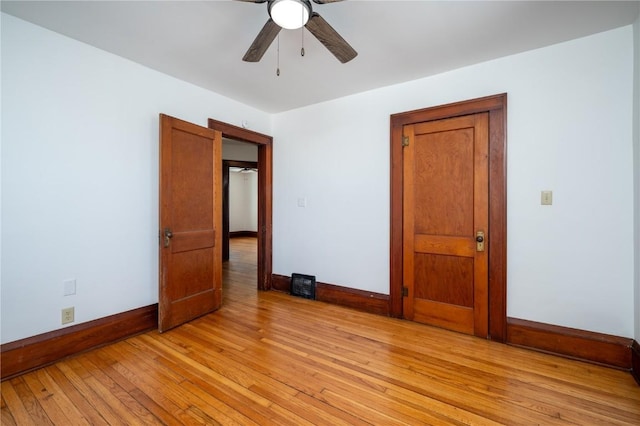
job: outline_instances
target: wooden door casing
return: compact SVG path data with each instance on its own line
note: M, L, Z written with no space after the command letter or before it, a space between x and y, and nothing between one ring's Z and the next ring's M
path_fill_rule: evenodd
M488 112L489 136L488 169L489 190L488 231L487 237L491 244L491 250L488 254L488 307L489 311L488 338L504 342L506 338L506 287L506 261L507 228L506 219L506 126L507 94L501 94L476 99L395 114L390 117L390 139L391 197L390 274L389 311L391 316L399 318L403 317L403 150L402 143L404 126L429 121L485 112Z
M488 300L487 251L476 251L476 231L487 232L488 199L487 163L488 133L487 112L472 115L426 122L403 127L408 143L404 150L403 174L404 284L408 289L403 301L404 318L469 334L486 337L488 324Z
M208 122L208 127L221 132L224 138L255 144L258 148L258 249L257 258L258 278L257 289L262 290L270 290L272 286L272 171L272 151L273 137L210 118Z
M162 114L160 118L160 223L159 319L159 331L165 331L219 308L221 302L222 280L222 255L221 251L222 221L221 149L222 145L222 133Z

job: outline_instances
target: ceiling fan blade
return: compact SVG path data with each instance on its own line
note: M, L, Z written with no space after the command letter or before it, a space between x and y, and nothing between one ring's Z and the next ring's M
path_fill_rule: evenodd
M312 0L317 4L322 4L338 2L344 1L342 0Z
M272 19L269 19L255 39L250 47L243 57L243 61L250 62L259 62L262 57L282 28L276 24Z
M340 36L334 28L329 25L327 21L322 18L318 13L314 12L305 26L339 61L345 63L351 60L357 56L357 52Z

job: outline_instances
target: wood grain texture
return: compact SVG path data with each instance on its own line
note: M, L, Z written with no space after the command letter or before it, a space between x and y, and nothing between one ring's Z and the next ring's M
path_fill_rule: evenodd
M507 240L506 219L506 118L507 94L493 96L390 115L391 192L390 269L389 309L391 317L403 317L403 298L402 294L403 280L403 172L403 150L402 146L403 126L428 121L486 112L488 116L489 126L489 156L488 160L489 188L489 230L487 238L491 245L488 263L489 277L489 320L488 339L505 342L506 336L506 244Z
M403 150L403 285L408 290L403 300L403 318L448 328L455 331L471 333L479 337L487 338L489 321L488 290L488 254L491 250L491 240L487 241L489 200L488 163L488 147L489 143L488 116L486 112L403 126L403 133L408 142ZM485 239L483 250L477 250L476 232L483 232Z
M542 351L581 360L631 371L632 363L632 355L631 351L632 339L536 322L513 318L508 318L507 333L507 343L514 345Z
M489 339L502 342L506 341L507 313L507 199L507 164L506 160L507 146L507 94L502 94L491 99L495 104L487 107L489 112L489 207L489 236L491 243L489 263Z
M416 299L425 299L442 303L473 308L474 299L473 278L473 260L469 258L417 253L415 257L415 277L414 294Z
M162 233L172 235L159 244L159 330L164 331L217 309L221 302L222 271L222 140L221 132L165 115L160 113L159 176L159 226Z
M462 425L601 424L634 425L640 423L640 388L626 372L566 359L409 322L371 314L326 303L293 297L281 292L256 292L255 254L238 253L232 248L230 260L225 266L224 305L219 311L162 334L152 331L95 350L2 383L2 424L113 424L370 425Z
M278 274L272 274L272 289L275 290L287 293L291 292L291 278L292 277Z
M3 380L9 379L19 374L50 364L68 356L92 349L157 327L158 306L155 304L122 313L16 341L1 345L1 375Z
M360 310L366 312L379 315L388 316L388 296L382 294L329 284L320 282L322 283L317 283L316 290L316 300Z

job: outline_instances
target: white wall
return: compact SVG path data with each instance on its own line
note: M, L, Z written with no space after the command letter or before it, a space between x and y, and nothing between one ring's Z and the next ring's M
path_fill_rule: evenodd
M258 193L258 173L249 173L231 172L229 178L229 232L246 231L250 231L257 232L257 213L258 205L257 201Z
M634 196L635 202L634 209L635 233L635 249L634 254L635 274L634 278L635 284L635 340L640 342L640 15L633 25L634 37L634 56L635 60L634 77L634 115L633 120L634 162L634 181L635 185Z
M633 173L632 148L633 34L630 26L581 39L524 53L434 76L276 115L274 119L274 234L273 267L276 274L304 273L316 275L319 281L389 294L389 114L501 93L508 92L508 316L629 337L633 337ZM540 206L540 190L554 190L554 206ZM297 207L297 198L306 197L307 207Z
M265 113L2 13L2 257L1 268L2 343L60 328L60 309L75 305L76 324L157 302L158 258L158 113L164 113L205 126L209 117L235 124L247 119L258 132L271 133L271 117ZM77 279L77 295L63 297L63 280Z

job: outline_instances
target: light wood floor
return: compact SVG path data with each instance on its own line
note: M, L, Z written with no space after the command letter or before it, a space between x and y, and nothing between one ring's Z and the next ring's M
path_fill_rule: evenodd
M70 359L2 383L2 425L157 424L357 425L492 424L521 425L577 424L581 425L616 424L640 425L640 388L628 373L542 354L400 320L386 318L275 292L256 293L255 239L233 239L232 257L225 269L224 306L217 312L163 334L150 332Z

